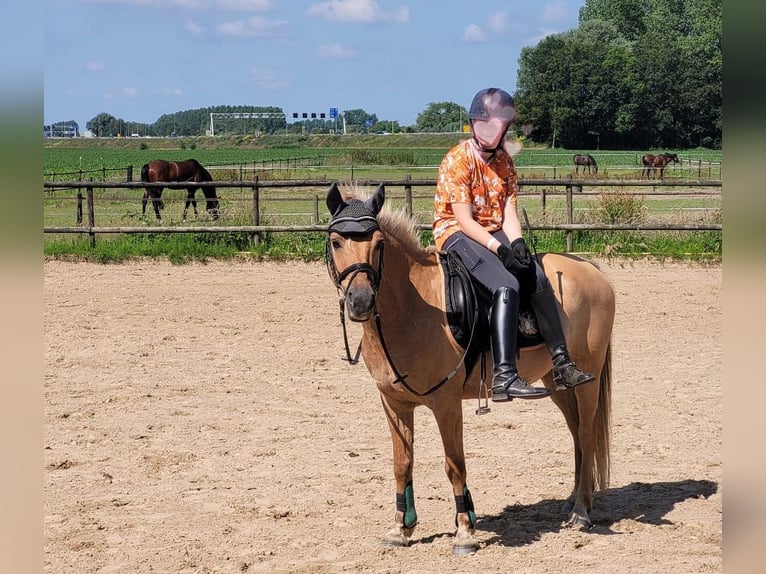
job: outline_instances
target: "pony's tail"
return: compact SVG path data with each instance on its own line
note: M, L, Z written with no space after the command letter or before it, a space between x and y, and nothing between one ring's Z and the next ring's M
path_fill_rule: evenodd
M611 388L612 370L612 354L611 341L608 345L603 365L601 370L599 396L595 424L596 435L594 476L596 489L601 490L607 489L610 481L610 455L612 408Z
M144 182L149 182L149 164L147 163L142 166L141 173L141 181Z

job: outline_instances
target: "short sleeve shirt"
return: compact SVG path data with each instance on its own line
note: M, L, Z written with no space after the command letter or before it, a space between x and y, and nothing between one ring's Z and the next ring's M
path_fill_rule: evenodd
M515 205L517 201L518 186L516 169L512 157L503 150L498 150L489 162L481 161L475 154L470 140L465 140L448 151L441 163L438 175L434 202L435 212L432 227L435 243L440 250L448 238L460 229L452 208L453 203L471 204L474 219L491 233L502 228L504 217L504 210L507 200Z

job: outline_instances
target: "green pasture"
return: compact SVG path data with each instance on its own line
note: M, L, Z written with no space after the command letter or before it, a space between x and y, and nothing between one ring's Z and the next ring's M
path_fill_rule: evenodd
M395 179L409 175L416 179L434 179L443 154L462 137L456 133L450 138L416 138L394 135L324 139L296 138L271 142L271 147L244 147L235 145L240 139L222 140L215 146L216 138L145 139L125 140L59 140L43 146L44 180L73 180L82 172L85 178L119 180L128 166L133 166L133 179L139 180L141 165L155 159L182 160L192 157L211 169L215 178L222 180L250 179L254 176L270 179ZM645 153L656 153L664 150L619 151L599 150L567 150L543 148L525 148L515 159L521 177L534 178L561 177L574 173L572 159L573 153L591 153L599 163L599 173L587 177L608 179L619 178L637 178L641 176L640 157ZM692 179L720 179L722 175L722 151L700 148L678 152L681 165L670 164L665 177ZM325 142L327 147L317 147L316 142Z
M133 165L133 181L140 179L140 166L153 159L184 159L192 157L209 167L216 181L258 181L301 179L328 181L435 180L440 159L453 142L440 141L427 147L399 148L392 136L379 136L389 147L347 147L279 146L268 148L211 148L187 142L181 150L178 140L148 140L147 149L140 149L138 140L105 143L110 145L76 147L77 141L43 147L45 181L75 181L92 177L94 181L125 181L127 166ZM587 187L588 179L638 179L642 175L638 163L643 152L589 150L599 163L599 174L575 175L571 164L572 150L525 149L516 159L522 186L519 204L525 207L533 223L560 223L566 221L566 201L561 188L548 190L544 212L539 188L523 186L523 178L541 179L575 177L583 180L583 193L574 193L574 222L641 223L652 222L721 223L721 193L684 193L654 186ZM45 234L45 254L53 256L73 255L105 261L134 256L164 256L176 261L196 258L232 256L245 250L257 256L277 258L298 257L318 260L323 256L324 238L322 233L261 233L257 242L247 233L100 235L94 249L87 238L77 234ZM221 218L214 223L207 214L201 191L197 193L199 217L181 221L185 190L164 190L163 223L158 224L150 204L145 218L141 212L142 189L94 188L95 222L97 226L133 226L222 225L253 225L251 188L219 188ZM650 254L699 258L721 258L721 233L704 231L660 232L574 232L574 251L629 255ZM325 224L329 219L324 203L325 186L260 189L260 225L298 225ZM677 152L683 164L667 168L665 179L701 180L722 178L721 151L690 150ZM77 189L58 189L43 191L44 226L76 226ZM431 223L434 187L413 186L413 213L419 224ZM560 251L567 249L565 232L535 233L539 250ZM404 208L404 189L400 186L388 186L387 196L392 208ZM424 243L432 241L428 230L422 234ZM83 218L87 225L87 214L83 198Z

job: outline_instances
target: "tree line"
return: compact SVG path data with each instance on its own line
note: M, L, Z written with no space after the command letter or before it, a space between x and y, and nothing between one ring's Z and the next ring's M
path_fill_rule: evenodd
M519 115L517 126L532 126L528 138L537 143L573 149L721 148L722 131L722 0L587 0L579 13L578 28L548 36L534 46L521 49L515 95ZM467 107L450 101L429 103L412 126L401 126L397 121L382 119L362 109L343 110L339 119L305 119L288 123L287 118L216 120L216 135L248 133L339 133L344 118L346 133L393 132L461 132L467 124ZM282 112L280 107L216 106L163 115L151 124L131 122L101 112L85 125L95 135L199 136L208 133L211 112Z

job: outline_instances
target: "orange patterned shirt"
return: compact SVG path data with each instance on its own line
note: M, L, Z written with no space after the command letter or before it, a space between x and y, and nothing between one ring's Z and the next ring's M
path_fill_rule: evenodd
M516 170L512 157L503 150L498 150L488 164L476 156L470 140L465 140L448 151L440 164L434 201L435 207L435 214L432 226L435 243L441 250L448 237L460 230L452 209L452 203L464 203L472 205L473 218L490 232L501 229L504 218L504 210L507 200L516 206L518 187Z

